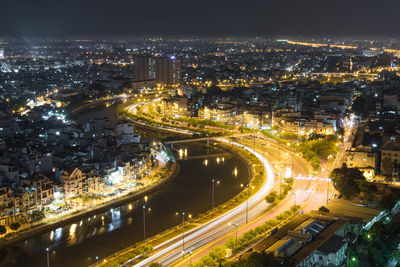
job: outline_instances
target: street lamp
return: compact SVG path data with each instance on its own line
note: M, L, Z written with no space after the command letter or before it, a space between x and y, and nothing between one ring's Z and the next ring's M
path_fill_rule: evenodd
M192 257L192 251L189 251L190 263L190 267L192 264L192 260L191 255Z
M238 224L236 223L233 224L229 223L228 225L230 226L233 225L235 228L235 257L237 254L237 238L238 234L237 232Z
M329 198L329 186L330 178L325 179L327 180L327 195L326 200L328 206Z
M49 251L50 251L48 247L46 248L47 260L47 267L49 267L50 266L49 261Z
M212 184L212 217L214 217L214 196L215 186L215 182L218 184L221 182L219 181L214 181L216 180L214 179L211 180Z
M246 209L246 225L248 222L248 201L249 199L250 187L248 183L246 186L248 190L247 191ZM241 184L241 188L242 187L245 185ZM251 187L254 188L254 187L255 186Z
M184 236L185 230L184 232L185 218L185 212L182 212L182 251L183 259L185 255L184 252L184 244L185 246L184 240ZM190 219L192 217L189 213L188 218Z
M144 239L144 243L146 243L146 208L148 197L146 196L144 197L145 203L143 206L143 231Z

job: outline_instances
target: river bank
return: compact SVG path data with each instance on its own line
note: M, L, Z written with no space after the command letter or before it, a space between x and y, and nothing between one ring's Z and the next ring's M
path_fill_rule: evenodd
M242 190L239 194L219 205L213 210L210 209L194 217L189 218L185 226L186 232L189 232L196 227L209 221L221 215L236 206L241 204L248 195ZM91 267L98 266L114 266L127 265L129 266L134 263L130 260L142 254L137 251L144 249L142 241L140 242L116 252L100 261L94 263L90 265ZM255 175L256 164L249 156L246 151L237 147L231 146L218 142L217 146L237 157L240 161L244 163L248 172L248 183L254 182L259 177ZM181 226L179 226L168 229L163 232L149 238L146 243L150 253L147 256L151 254L151 249L156 246L181 234ZM260 185L264 181L259 181Z
M168 176L142 189L128 193L127 195L121 197L98 205L94 207L88 208L51 223L41 224L37 225L32 228L18 232L9 239L2 239L0 242L0 249L6 246L12 245L14 243L31 238L38 235L56 228L61 227L72 222L77 221L84 217L92 216L105 211L115 206L119 206L127 203L128 202L138 200L142 198L147 194L149 194L155 191L163 185L175 177L179 174L180 167L179 163L175 162L172 167Z

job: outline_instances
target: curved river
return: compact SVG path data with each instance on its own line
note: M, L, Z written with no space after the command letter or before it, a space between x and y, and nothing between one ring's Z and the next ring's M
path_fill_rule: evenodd
M0 250L0 266L47 266L45 249L48 247L53 251L50 255L50 266L86 266L95 262L96 256L101 259L127 246L143 240L143 217L141 199L121 206L112 207L107 211L61 227L24 241L16 243ZM146 215L146 236L150 237L180 223L182 218L176 216L175 213L184 211L195 216L210 209L212 205L212 186L211 179L216 177L221 183L215 186L215 205L225 202L241 191L240 184L248 182L248 170L246 164L235 156L219 148L208 147L199 143L186 143L180 147L188 151L187 159L181 160L177 157L181 168L178 176L167 183L159 190L149 195L148 204L152 211ZM78 120L82 123L91 118L105 116L115 120L115 108L90 110L80 116ZM211 155L224 152L224 161L218 159ZM155 133L145 132L141 135L148 136Z

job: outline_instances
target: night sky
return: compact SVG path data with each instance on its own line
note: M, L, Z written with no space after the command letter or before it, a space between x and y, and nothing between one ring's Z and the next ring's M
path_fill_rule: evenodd
M200 0L196 1L188 0L145 0L141 1L133 0L42 0L15 0L0 2L0 36L9 36L59 37L64 36L152 36L158 35L193 36L197 35L204 36L268 35L281 36L305 35L310 36L391 36L396 37L400 35L400 0L228 0Z

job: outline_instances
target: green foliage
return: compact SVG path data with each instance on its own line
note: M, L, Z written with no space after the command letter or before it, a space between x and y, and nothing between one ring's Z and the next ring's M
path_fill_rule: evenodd
M32 222L34 222L42 220L42 219L46 217L45 216L44 212L40 210L35 210L31 212L28 216L29 220Z
M365 261L369 261L369 266L387 266L389 261L393 260L398 261L399 255L398 245L400 242L400 225L396 221L392 221L386 224L382 222L376 222L371 228L365 235L360 236L356 249L359 255L359 258L361 258Z
M260 253L256 252L252 252L248 258L240 260L236 263L235 263L231 266L240 267L259 267L266 266L271 267L280 266L284 266L286 265L281 265L280 261L273 256L272 254L268 254L265 252Z
M152 263L148 266L153 267L162 267L163 265L159 263Z
M272 203L278 198L278 195L276 191L271 191L266 197L265 199L267 203L271 204Z
M10 229L15 231L19 229L20 227L20 225L17 221L16 223L12 223L10 226Z
M235 128L233 125L227 125L217 121L211 120L201 120L197 118L191 117L181 117L179 118L175 118L176 121L185 122L185 123L195 125L201 128L205 128L205 126L209 126L232 130Z
M202 267L206 266L209 267L218 266L217 264L210 256L206 255L207 256L202 257L200 261L192 266L198 267Z
M340 168L334 169L330 175L334 183L335 189L339 191L346 199L350 199L350 198L359 194L360 192L360 185L365 179L361 171L356 168L348 168L345 164Z
M116 259L108 262L106 266L116 266L114 267L120 266L127 262L127 261L132 259L139 255L150 252L154 249L153 248L151 245L147 244L146 245L142 245L135 248L130 251L129 252L117 257Z
M299 149L307 160L311 162L312 167L316 170L320 167L320 159L326 160L329 157L327 156L336 154L338 149L336 145L337 141L337 137L333 135L321 138L310 140L299 145Z
M227 250L225 246L218 246L214 248L213 248L209 255L212 259L218 262L219 262L223 259L224 259L227 254Z
M300 137L300 136L294 133L279 133L279 136L281 139L294 140L304 141L304 137Z
M397 196L392 193L386 193L381 199L378 204L378 207L389 210L393 208L397 201Z
M236 238L234 237L229 237L226 241L225 246L230 249L234 249L236 245Z
M227 253L227 250L225 246L217 246L211 250L209 254L201 258L199 262L194 265L195 266L220 266L221 262L224 260Z
M1 225L0 226L0 235L2 235L6 233L7 231L5 226Z
M374 194L377 190L377 188L375 184L364 181L359 183L360 192L361 192L363 199L369 203L373 201L374 199Z

